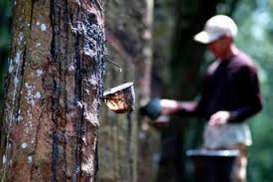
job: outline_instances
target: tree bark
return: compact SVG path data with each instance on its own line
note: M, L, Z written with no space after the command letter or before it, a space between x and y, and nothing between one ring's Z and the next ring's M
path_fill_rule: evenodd
M6 80L4 118L2 136L1 152L2 156L1 177L2 181L94 181L96 170L96 159L97 129L99 125L99 112L100 100L103 90L104 55L105 51L104 45L105 39L101 1L97 0L90 1L82 0L16 0L13 8L12 45L8 74Z

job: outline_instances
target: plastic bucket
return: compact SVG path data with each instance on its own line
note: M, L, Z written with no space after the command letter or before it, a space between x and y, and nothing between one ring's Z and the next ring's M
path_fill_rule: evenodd
M187 156L189 156L193 161L194 165L195 181L198 182L231 182L231 176L234 163L235 159L239 154L239 150L208 150L202 149L200 150L187 150Z

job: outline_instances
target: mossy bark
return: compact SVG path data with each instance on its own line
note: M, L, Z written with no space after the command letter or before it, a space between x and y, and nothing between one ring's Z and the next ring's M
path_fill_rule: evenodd
M4 119L2 134L1 152L3 161L1 163L1 181L93 181L96 173L96 159L97 129L99 125L99 115L98 111L103 90L102 83L102 77L104 69L104 26L102 8L99 1L55 0L16 0L13 9L12 47L6 84Z

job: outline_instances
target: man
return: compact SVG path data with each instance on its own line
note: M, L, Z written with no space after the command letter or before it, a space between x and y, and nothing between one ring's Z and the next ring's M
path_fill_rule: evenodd
M250 58L236 47L234 43L234 39L237 33L237 26L231 18L223 15L216 15L207 21L203 31L194 36L194 40L201 43L206 44L209 50L217 59L209 66L204 82L200 100L192 102L179 102L165 99L158 101L161 107L160 114L163 115L177 114L182 116L191 115L207 118L208 122L204 131L204 147L211 149L239 149L240 155L236 160L233 175L233 181L246 181L247 149L252 143L249 127L245 121L262 109L262 104L260 94L259 83L255 66ZM155 114L153 113L154 118ZM148 112L149 115L149 107Z

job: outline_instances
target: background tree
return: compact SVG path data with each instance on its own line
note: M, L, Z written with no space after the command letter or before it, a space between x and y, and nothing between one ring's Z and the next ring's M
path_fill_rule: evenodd
M6 136L2 138L1 153L2 160L1 167L1 181L64 181L68 180L79 181L93 181L96 170L96 158L97 128L99 124L99 116L98 111L103 89L102 77L104 69L104 56L105 50L104 45L105 39L103 29L103 17L101 1L47 0L40 1L24 0L18 0L14 2L13 13L11 54L9 62L8 73L6 80L4 114L2 134Z
M155 49L155 57L153 69L154 74L161 78L163 82L164 91L162 93L162 97L180 100L187 100L192 99L197 93L197 83L199 79L199 72L204 53L204 48L193 42L193 35L202 29L205 22L208 18L215 14L218 0L206 2L197 0L195 1L180 1L169 0L168 3L169 7L167 10L171 9L173 13L165 13L165 17L173 17L162 19L158 18L158 20L163 26L157 26L155 37L157 41L155 46L162 47ZM180 181L187 180L184 173L186 140L190 135L186 132L185 128L187 124L185 118L182 123L180 118L172 118L172 123L161 131L161 155L159 167L158 181ZM162 37L162 28L167 29L163 25L170 27L171 31L165 33L169 41L168 48L166 48L165 40L162 40L158 37ZM162 17L163 12L160 13L167 2L158 0L157 4L159 8L154 10L159 12L154 18ZM188 132L198 131L200 134L200 124L195 124L195 125L190 128L194 130ZM170 25L169 21L164 24L164 20L168 20L172 20ZM165 70L165 75L161 76L162 70ZM164 52L160 50L165 50Z

